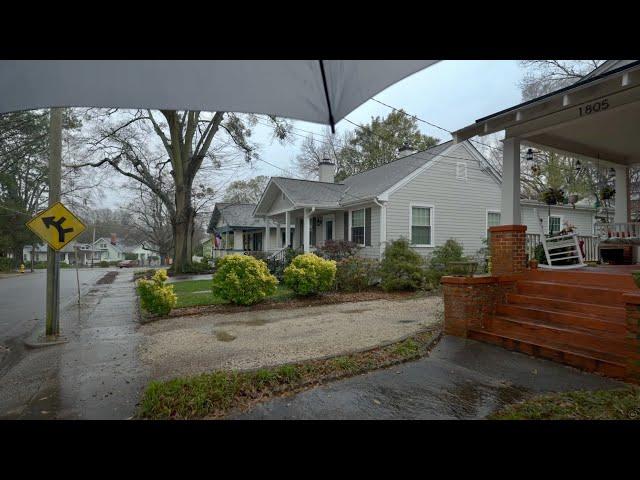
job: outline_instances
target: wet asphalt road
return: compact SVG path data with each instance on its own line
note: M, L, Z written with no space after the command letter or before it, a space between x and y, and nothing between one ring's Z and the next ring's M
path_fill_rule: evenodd
M36 270L32 273L28 272L24 274L0 278L0 345L22 337L40 324L44 325L46 295L46 270ZM75 269L61 269L60 302L62 310L66 305L77 300L77 286ZM79 269L79 273L81 292L85 291L110 269L95 268L97 269Z
M620 382L590 374L556 363L505 350L495 346L446 335L428 356L420 360L332 383L289 397L280 398L257 406L248 412L230 418L241 419L340 419L359 420L382 419L482 419L496 410L529 395L538 393L618 388L625 385Z

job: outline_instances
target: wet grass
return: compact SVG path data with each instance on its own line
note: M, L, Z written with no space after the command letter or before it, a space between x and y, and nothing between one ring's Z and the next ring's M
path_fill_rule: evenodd
M170 284L174 286L174 291L178 297L176 308L209 305L223 305L229 303L215 295L212 290L212 280L189 280L187 281L180 281ZM266 298L265 301L285 301L294 297L293 291L279 284L275 294Z
M490 416L489 419L498 420L640 420L640 389L635 387L615 390L587 391L578 391L563 393L537 396L509 406Z
M182 419L221 418L233 411L241 411L256 403L267 400L277 395L292 393L329 381L354 375L419 358L427 354L439 333L432 330L419 332L408 338L396 343L360 352L324 359L296 363L250 371L216 371L191 377L179 378L163 382L154 381L149 384L143 394L137 418L150 419Z

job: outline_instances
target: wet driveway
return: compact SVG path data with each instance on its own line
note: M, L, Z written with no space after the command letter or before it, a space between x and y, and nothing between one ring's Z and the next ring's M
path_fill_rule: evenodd
M36 349L26 349L4 366L0 378L0 418L11 419L126 419L134 415L137 401L149 377L148 369L138 361L136 353L141 337L136 331L135 296L132 281L132 271L121 271L111 273L91 287L83 297L81 305L70 305L61 313L61 332L70 340L65 344Z
M280 398L258 406L246 413L230 418L245 419L481 419L505 405L536 393L577 390L619 388L624 384L612 380L582 372L559 364L508 351L491 345L455 337L445 336L429 356L418 361L332 383L289 397Z

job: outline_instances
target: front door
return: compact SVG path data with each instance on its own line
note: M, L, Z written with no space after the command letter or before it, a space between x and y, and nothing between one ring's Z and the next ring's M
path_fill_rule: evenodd
M335 219L334 215L327 215L323 217L324 229L324 241L330 240L334 240L334 227Z

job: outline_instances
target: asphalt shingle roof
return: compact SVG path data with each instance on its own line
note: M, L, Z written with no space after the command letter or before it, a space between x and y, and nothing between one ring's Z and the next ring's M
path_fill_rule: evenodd
M433 147L427 150L403 157L386 164L346 178L342 183L330 183L281 177L272 177L273 182L297 205L339 206L346 203L353 203L354 201L371 199L387 190L417 169L426 164L451 145L452 140Z
M256 205L252 204L226 203L217 203L214 209L211 220L209 225L208 232L211 233L221 214L224 220L225 225L232 227L265 228L264 218L253 217L253 212Z

